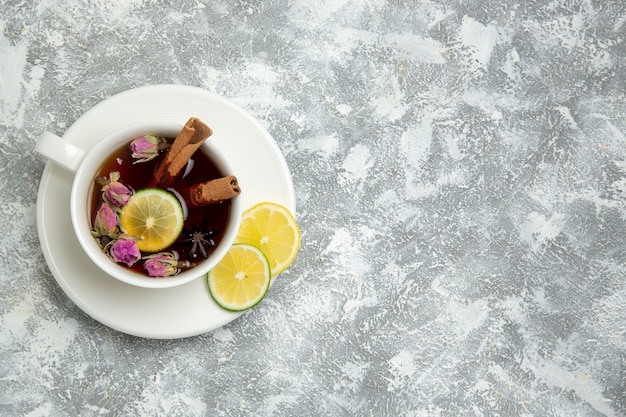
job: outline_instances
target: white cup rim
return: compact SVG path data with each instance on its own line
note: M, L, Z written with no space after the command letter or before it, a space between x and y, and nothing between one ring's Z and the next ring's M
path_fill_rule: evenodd
M116 263L105 254L96 240L91 234L89 200L90 190L94 185L94 180L103 158L99 155L107 154L131 139L140 135L150 133L171 137L175 137L182 128L180 124L158 121L131 124L105 137L86 153L75 174L70 195L70 211L73 229L80 244L87 256L104 272L108 275L130 285L146 288L169 288L186 284L207 274L225 255L234 241L238 231L241 219L242 207L241 194L231 199L230 217L220 243L207 259L202 261L195 267L171 277L163 278L155 278L135 272L124 266ZM215 145L209 139L203 143L201 148L215 164L224 176L235 175L231 165Z

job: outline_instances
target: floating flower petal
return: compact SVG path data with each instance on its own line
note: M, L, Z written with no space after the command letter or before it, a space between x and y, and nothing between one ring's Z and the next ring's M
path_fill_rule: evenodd
M117 217L113 209L107 204L102 204L98 210L96 216L92 233L93 236L96 237L108 236L114 238L117 236Z
M130 145L133 158L138 159L134 163L145 162L149 161L158 156L161 145L165 142L164 138L151 135L144 135L146 136L141 136L133 140Z
M136 263L141 257L140 252L134 240L126 238L120 238L112 243L109 252L110 255L115 262L122 263L129 267Z
M102 190L105 200L116 207L120 207L125 206L133 193L130 189L120 182L119 183L120 176L119 172L115 171L111 172L108 179L104 178L101 181L103 185Z
M160 253L145 258L144 268L151 277L167 277L175 275L178 270L178 261L172 253Z

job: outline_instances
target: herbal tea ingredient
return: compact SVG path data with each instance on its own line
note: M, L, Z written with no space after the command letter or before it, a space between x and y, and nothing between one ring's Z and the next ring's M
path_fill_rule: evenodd
M254 246L245 244L234 244L225 256L207 275L207 282L210 295L219 306L230 311L244 311L258 304L265 296L270 286L272 276L267 258L261 250Z
M233 198L241 192L236 177L229 176L201 182L187 186L175 194L164 189L166 183L170 186L175 183L198 148L212 132L210 128L196 118L191 118L171 145L165 138L153 135L143 135L132 139L128 145L133 161L131 165L157 160L156 169L147 187L135 190L123 183L123 179L118 171L112 171L95 179L100 186L100 203L94 216L92 234L112 261L136 270L133 265L141 263L145 274L151 277L170 277L196 265L195 261L181 260L177 250L167 250L173 242L178 240L178 244L190 246L189 259L205 258L209 257L209 249L216 246L215 239L220 230L209 230L205 216L197 226L192 222L183 230L184 219L182 205L192 208L214 205ZM150 184L159 184L157 189Z
M119 182L120 176L119 172L111 172L108 177L99 177L95 180L101 185L102 185L103 199L111 205L114 210L118 211L118 208L127 204L132 192L128 187Z
M170 147L165 138L153 135L143 135L131 141L130 146L132 153L132 157L136 159L133 163L135 164L143 162L147 162L155 158L159 155L159 151Z
M241 191L236 177L232 176L228 176L196 184L180 191L190 207L199 207L218 203L222 201L230 199L238 195Z
M122 231L137 238L137 247L143 252L155 253L168 247L175 242L183 228L184 222L184 215L181 204L175 195L168 191L157 188L145 188L136 192L129 200L128 204L123 207L119 214L119 226Z
M183 216L179 201L172 194L160 189L143 189L131 194L129 198L122 201L116 200L121 206L114 206L118 212L113 209L111 201L106 194L110 189L103 189L102 203L97 212L92 233L99 240L104 252L115 262L130 267L143 260L144 269L150 277L167 277L175 275L183 269L188 269L191 265L187 262L179 262L176 254L169 252L159 253L143 256L139 246L150 252L155 252L168 246L178 238L183 225ZM114 172L108 176L116 179L117 187L124 185L117 181L119 177L118 173ZM141 205L147 201L148 206L156 209L155 213ZM170 234L163 243L161 236L165 232ZM149 224L149 231L140 229L141 225L145 226ZM139 226L130 226L122 227L126 224L139 223ZM165 217L166 225L158 225ZM143 217L135 213L143 213L149 216ZM163 218L157 218L156 213L160 213ZM178 226L172 225L172 218ZM159 243L154 243L154 235ZM159 204L158 201L165 201L165 204Z
M150 277L167 277L176 275L179 270L189 268L188 262L180 262L174 254L169 252L167 253L161 253L145 257L144 268Z
M263 251L267 257L270 265L273 278L286 269L294 261L299 250L301 237L299 227L292 213L284 206L270 202L262 202L243 212L241 225L234 243L246 243L257 247Z
M226 310L242 311L253 307L263 299L267 292L270 281L287 268L295 259L300 246L300 232L298 224L292 214L287 208L272 202L261 202L244 212L240 229L234 243L227 253L207 275L208 290L216 303Z
M119 235L117 214L108 204L101 204L101 205L97 212L92 233L93 237L102 237L106 236L111 238L115 238Z
M174 141L171 147L158 165L155 172L154 179L150 186L158 186L162 188L168 188L181 175L189 160L207 138L212 135L212 129L198 119L192 117L187 122Z
M134 239L123 237L112 241L109 249L109 253L113 260L119 263L125 264L127 266L132 266L142 257Z
M187 245L191 245L190 254L193 259L197 258L199 254L202 254L204 258L208 258L208 248L217 246L213 238L220 231L208 230L207 224L207 220L205 217L198 227L193 222L190 224L190 228L184 228L182 233L184 237L183 244Z

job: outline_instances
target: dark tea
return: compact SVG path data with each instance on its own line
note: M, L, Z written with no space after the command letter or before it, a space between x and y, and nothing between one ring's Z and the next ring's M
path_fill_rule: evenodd
M159 252L172 253L183 270L194 267L212 253L222 239L223 233L229 220L231 201L226 200L213 204L200 207L192 207L180 191L197 184L224 176L201 148L193 154L186 167L183 175L165 189L177 197L183 209L184 221L183 231L173 244ZM133 192L152 187L156 168L163 155L169 151L168 147L175 138L160 138L163 142L163 148L155 158L147 161L138 162L133 156L130 145L133 138L129 138L129 142L116 150L104 161L96 177L110 177L111 173L119 172L119 182ZM94 227L99 208L105 203L97 178L90 193L90 218ZM147 275L143 262L137 262L128 267L133 271ZM107 236L97 236L98 241L104 251L112 239ZM140 253L143 258L148 257L152 253Z

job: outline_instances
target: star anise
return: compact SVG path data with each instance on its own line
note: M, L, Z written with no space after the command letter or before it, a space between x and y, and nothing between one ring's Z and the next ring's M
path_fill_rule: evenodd
M191 222L190 224L190 228L184 228L182 233L184 237L182 243L186 245L191 245L190 256L194 259L198 257L199 253L206 259L208 256L207 248L216 246L213 237L217 235L220 231L212 230L208 230L208 221L205 217L198 226Z

